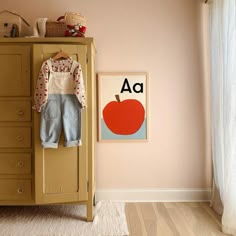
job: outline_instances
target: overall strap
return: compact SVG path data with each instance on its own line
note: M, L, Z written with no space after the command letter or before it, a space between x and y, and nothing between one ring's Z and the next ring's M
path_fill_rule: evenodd
M49 69L50 72L53 72L52 67L51 58L47 60L47 62Z
M70 71L70 73L73 73L78 64L78 62L77 61L72 59L72 65Z

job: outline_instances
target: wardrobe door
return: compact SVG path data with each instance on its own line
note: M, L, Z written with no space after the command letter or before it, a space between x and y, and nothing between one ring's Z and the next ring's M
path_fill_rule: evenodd
M35 199L37 204L52 203L74 202L79 201L86 201L88 197L87 183L88 179L88 163L87 142L88 144L87 135L87 109L82 109L82 146L78 147L63 147L64 140L64 136L62 131L58 149L52 149L50 148L46 149L42 148L40 138L40 113L35 111L33 115L34 117L34 139L35 161ZM33 47L33 75L34 79L33 84L33 95L40 69L43 62L44 61L62 51L66 53L74 59L80 62L82 69L84 82L85 84L85 89L87 85L87 67L86 63L87 53L87 47L84 45L66 44L68 45L56 44L35 44Z

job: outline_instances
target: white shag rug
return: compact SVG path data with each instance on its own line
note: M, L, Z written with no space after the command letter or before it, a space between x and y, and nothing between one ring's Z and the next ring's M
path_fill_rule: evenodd
M94 212L95 217L93 222L87 222L83 220L86 215L86 207L83 205L64 205L42 206L0 206L0 235L3 236L118 236L129 235L128 230L125 213L125 203L101 201L97 203Z

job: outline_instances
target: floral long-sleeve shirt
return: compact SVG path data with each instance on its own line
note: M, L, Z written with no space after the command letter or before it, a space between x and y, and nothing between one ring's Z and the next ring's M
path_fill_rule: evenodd
M72 73L73 82L74 86L74 93L80 103L82 108L86 107L86 97L82 71L80 63L70 58L63 60L54 60L51 58L45 61L44 61L41 67L38 77L37 83L34 94L34 102L33 109L37 110L39 113L41 110L42 106L46 104L48 99L49 84L50 74L50 69L54 72L68 72ZM73 64L73 69L72 67Z

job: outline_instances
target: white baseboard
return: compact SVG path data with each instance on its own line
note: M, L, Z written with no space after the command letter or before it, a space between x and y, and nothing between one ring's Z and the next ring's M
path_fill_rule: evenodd
M210 201L211 195L212 190L207 188L208 189L97 189L96 194L96 201L100 201L104 200L109 201L114 201L137 202L183 202Z

